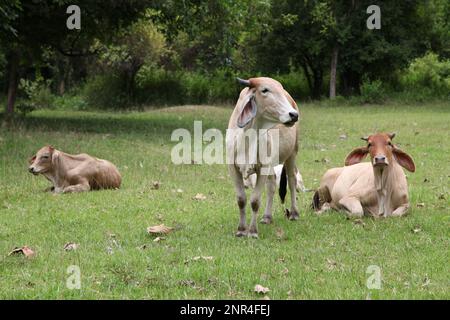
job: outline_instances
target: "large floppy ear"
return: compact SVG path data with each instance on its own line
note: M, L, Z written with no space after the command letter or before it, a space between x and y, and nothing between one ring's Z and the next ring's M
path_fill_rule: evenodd
M345 163L346 166L350 166L361 162L367 155L369 151L370 150L366 147L355 148L346 158Z
M285 89L284 91L285 95L289 102L291 104L294 109L298 111L298 107L295 101L291 96Z
M257 113L257 106L254 97L254 90L248 88L244 95L240 97L241 103L240 108L240 113L237 120L237 124L239 128L243 128L254 119Z
M36 155L35 155L28 160L28 161L30 165L33 164L36 159Z
M415 164L412 158L406 153L396 147L394 147L392 151L395 158L399 164L407 170L411 172L415 172Z

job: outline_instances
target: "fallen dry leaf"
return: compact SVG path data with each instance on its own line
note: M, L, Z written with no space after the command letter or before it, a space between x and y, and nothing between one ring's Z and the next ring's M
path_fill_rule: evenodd
M330 270L332 270L336 268L337 266L337 262L331 259L327 258L327 268Z
M347 140L348 136L345 134L343 134L339 136L339 139L342 140Z
M27 257L31 257L35 255L35 253L32 249L27 246L24 246L20 248L18 247L14 248L8 255L8 256L16 254L22 254L26 256Z
M415 226L411 231L414 233L418 233L422 231L420 227L421 226Z
M64 245L64 250L66 251L70 251L77 250L79 246L79 244L70 242Z
M204 194L200 193L198 193L194 198L193 196L193 200L201 201L206 200L206 196Z
M158 181L153 181L152 184L151 189L154 190L158 190L160 187L160 182Z
M154 239L153 242L160 242L166 239L163 237L158 237Z
M258 285L255 285L254 291L259 294L265 294L269 292L270 290L270 289L261 285L257 284Z
M417 207L420 208L421 208L425 207L425 203L417 203Z
M148 227L147 230L148 233L151 234L166 234L170 233L173 229L172 227L168 227L163 224L160 224L162 225Z

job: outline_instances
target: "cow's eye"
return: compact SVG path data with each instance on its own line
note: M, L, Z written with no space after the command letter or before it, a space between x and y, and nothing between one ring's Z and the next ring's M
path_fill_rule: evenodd
M388 142L388 145L392 147L392 145L393 147L392 142Z
M49 159L49 156L42 156L42 159Z
M264 95L265 94L269 92L269 91L270 90L266 88L261 91Z
M373 146L372 145L370 142L367 147L369 148Z

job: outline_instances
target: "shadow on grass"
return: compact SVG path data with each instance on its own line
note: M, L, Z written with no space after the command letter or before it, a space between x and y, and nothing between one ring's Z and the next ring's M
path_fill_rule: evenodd
M180 118L176 113L152 114L151 116L144 114L119 114L97 113L75 113L67 115L47 113L45 114L33 114L26 117L18 116L9 119L5 118L4 114L0 114L0 121L9 129L15 130L19 129L53 132L109 134L152 136L169 137L173 131L180 128L184 128L192 132L194 118L190 117ZM223 127L223 122L205 124L205 130L216 125Z

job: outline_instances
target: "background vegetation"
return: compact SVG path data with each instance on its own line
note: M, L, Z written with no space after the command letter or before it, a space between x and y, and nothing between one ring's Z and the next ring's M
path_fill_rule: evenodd
M118 109L179 104L206 103L221 103L235 100L239 89L234 80L236 76L245 77L263 75L278 78L295 98L304 100L343 96L356 103L382 103L387 100L421 102L431 99L449 99L450 85L450 54L449 1L440 0L380 1L382 30L367 30L366 23L368 16L366 9L373 2L364 0L344 1L319 0L315 1L281 0L185 0L76 1L81 8L82 30L69 30L65 27L69 2L64 0L30 1L13 0L0 3L0 87L4 96L0 99L11 114L16 109L25 114L38 108L89 109Z

